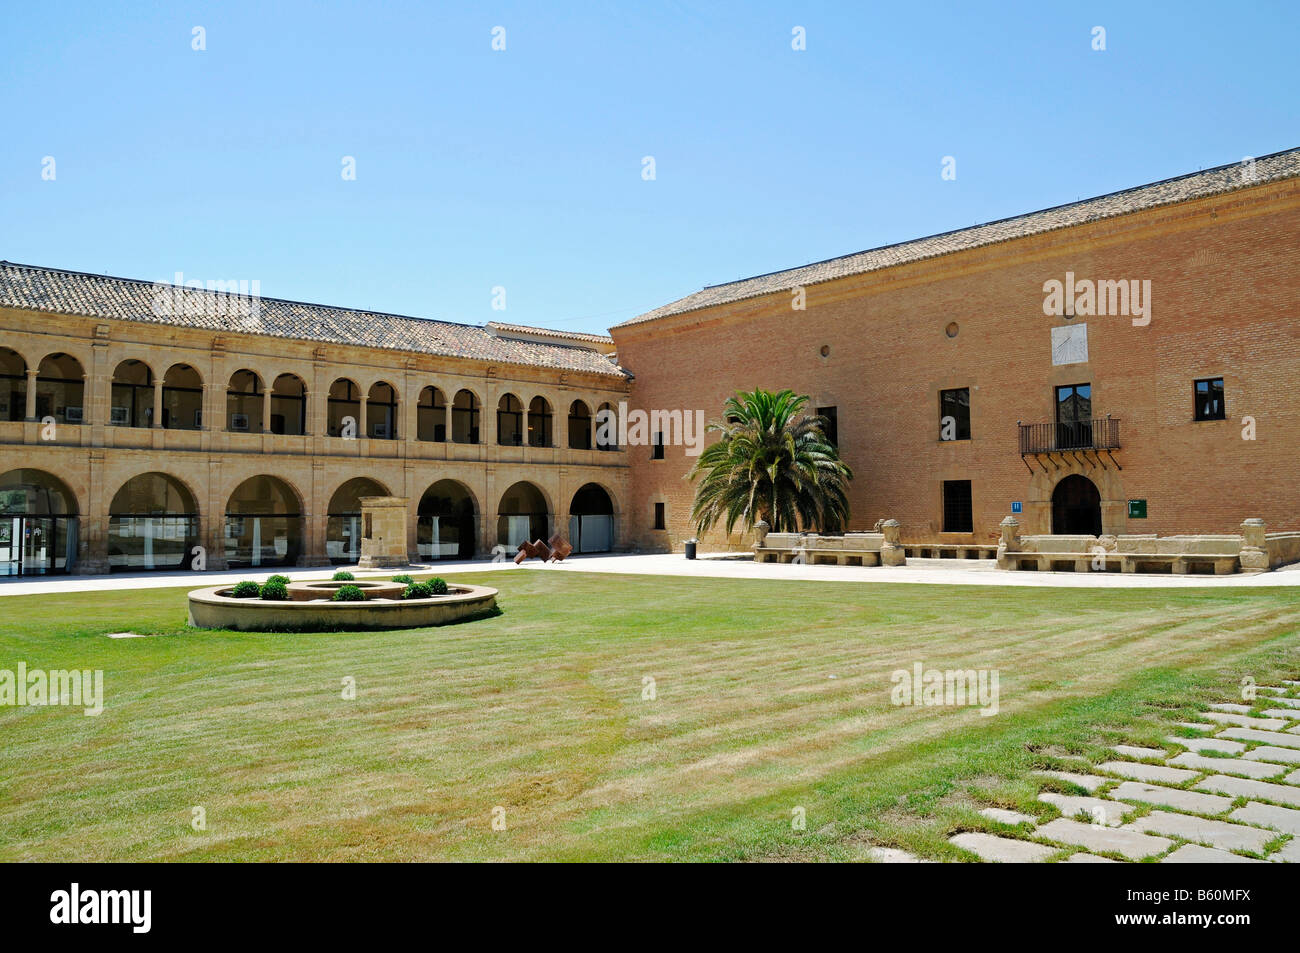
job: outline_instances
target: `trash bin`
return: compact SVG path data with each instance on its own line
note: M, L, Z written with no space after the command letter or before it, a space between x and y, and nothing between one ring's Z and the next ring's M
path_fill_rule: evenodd
M685 559L692 560L696 559L697 549L697 540L691 539L686 541L684 545L685 551Z

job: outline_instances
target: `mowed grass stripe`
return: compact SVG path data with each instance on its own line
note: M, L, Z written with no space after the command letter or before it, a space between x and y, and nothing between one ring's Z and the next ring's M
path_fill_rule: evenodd
M502 617L432 631L302 635L195 633L184 630L183 592L175 590L4 599L13 630L0 634L0 666L104 667L108 708L97 720L60 709L0 709L7 742L0 758L0 857L321 859L571 857L626 851L705 857L738 856L747 812L779 792L869 781L880 765L1010 719L1053 729L1047 712L1065 699L1104 694L1147 668L1209 664L1296 631L1298 610L1283 590L1161 590L1110 592L958 588L699 580L513 571L474 578L501 587ZM996 667L1001 671L1002 715L984 720L972 709L896 708L889 704L889 673L916 661L938 668ZM98 633L125 629L174 633L166 638L110 641ZM187 826L192 805L206 807L210 828L199 834ZM743 831L717 839L718 817L730 814ZM505 806L509 830L492 832L489 811ZM339 698L343 676L357 678L357 701ZM657 701L641 700L642 675L656 678Z

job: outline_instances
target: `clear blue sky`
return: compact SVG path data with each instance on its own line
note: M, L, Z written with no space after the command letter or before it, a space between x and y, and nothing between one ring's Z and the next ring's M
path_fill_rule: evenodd
M1300 145L1299 4L1147 3L905 4L859 3L398 3L54 3L7 3L0 29L0 72L5 121L0 153L0 259L149 279L259 279L264 295L479 323L493 319L597 331L704 286L985 221ZM506 287L506 312L491 310L493 286ZM956 181L941 179L941 159L956 157ZM341 178L343 156L356 157L356 181ZM655 157L657 179L642 180L642 156ZM790 48L794 26L806 28L806 51ZM491 30L506 29L506 51L493 52ZM1090 48L1096 25L1106 28L1106 51ZM191 49L195 25L206 30L206 51ZM40 177L45 155L55 158L55 181Z

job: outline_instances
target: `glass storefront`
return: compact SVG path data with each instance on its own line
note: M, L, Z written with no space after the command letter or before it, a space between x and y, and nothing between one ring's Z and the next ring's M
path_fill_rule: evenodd
M79 524L73 495L59 480L40 470L19 469L0 476L0 576L35 575L70 572L75 566L79 539Z
M303 544L303 523L300 506L295 492L282 481L270 476L258 476L245 481L233 493L227 506L224 537L224 555L229 568L251 568L295 565L301 556Z
M477 521L473 501L464 487L454 481L444 480L436 483L425 492L418 507L417 534L417 550L421 559L432 561L447 559L473 559L476 551L475 541Z
M199 519L193 497L179 481L163 473L149 473L130 479L116 494L110 506L108 536L108 552L110 572L190 569L193 561L193 551L199 544Z

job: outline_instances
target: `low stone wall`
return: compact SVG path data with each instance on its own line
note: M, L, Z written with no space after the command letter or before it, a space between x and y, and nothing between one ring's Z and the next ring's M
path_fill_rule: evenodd
M1241 534L1178 535L1161 537L1151 534L1102 535L1017 535L1018 522L1013 516L1002 520L1002 535L997 552L998 567L1005 570L1070 571L1150 572L1227 574L1237 572L1257 572L1300 559L1300 533L1266 535L1264 522L1255 518L1243 521Z
M810 533L771 533L761 521L756 527L757 538L754 549L755 562L793 563L798 562L816 565L894 566L906 564L905 552L900 542L900 526L894 519L879 523L880 532L852 532L841 535L827 536Z
M304 632L411 628L439 626L489 612L494 609L497 590L478 586L455 586L447 595L411 600L374 598L363 602L301 601L270 601L258 599L235 599L226 594L234 587L227 585L192 591L189 595L189 624L197 628L248 631L291 631Z

